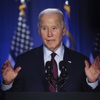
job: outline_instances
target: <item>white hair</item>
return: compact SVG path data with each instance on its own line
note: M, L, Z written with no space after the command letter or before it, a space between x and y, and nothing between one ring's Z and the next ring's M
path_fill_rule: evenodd
M64 27L64 22L65 24L64 20L64 16L61 10L60 10L56 8L46 8L48 9L44 9L44 10L40 12L39 17L38 15L39 22L40 24L41 17L46 14L52 14L56 13L60 15L61 16L61 20Z

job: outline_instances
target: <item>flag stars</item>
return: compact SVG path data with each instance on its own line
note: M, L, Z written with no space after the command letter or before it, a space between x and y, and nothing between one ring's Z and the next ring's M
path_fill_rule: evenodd
M18 48L14 49L18 52Z
M20 44L18 42L14 45L16 45L17 48Z
M24 43L25 42L24 39L21 39L21 43Z
M21 37L24 38L26 36L23 34L21 34Z
M20 22L18 22L18 26L21 26L23 24Z
M100 38L96 38L97 42L99 39Z
M97 48L93 48L95 49L96 52L97 50Z
M25 31L25 29L22 29L23 34Z
M22 24L22 27L25 28L26 26L26 24Z
M16 51L15 54L16 58L18 55L18 53Z
M11 46L11 50L14 50L14 46Z
M18 41L20 41L20 38L18 37L15 39Z
M19 31L21 31L21 28L19 27L16 29Z
M30 46L32 47L34 45L31 41Z
M18 20L21 21L22 19L22 17L19 17Z
M12 45L16 44L14 43L16 42L12 41Z
M95 46L94 51L95 51L94 54L96 55L100 55L100 33L98 31L96 38L95 37L94 48Z
M29 41L27 41L24 43L28 45L29 43Z
M34 48L32 47L29 48L30 50Z
M21 35L19 31L17 34L18 37Z
M28 48L27 44L25 47L26 51Z
M30 35L29 27L26 22L26 18L21 16L23 15L21 13L18 15L20 15L18 19L17 28L15 32L14 31L14 36L13 37L11 49L14 53L13 57L14 55L15 57L24 52L27 50L34 48L33 47L33 43L31 38Z
M19 45L21 46L19 47L24 48L24 45L22 44Z
M26 37L27 41L29 38L28 34Z
M22 17L22 12L20 12L19 15L20 16Z
M28 31L26 31L27 36L29 34L31 33Z
M23 53L23 49L20 49L20 53Z

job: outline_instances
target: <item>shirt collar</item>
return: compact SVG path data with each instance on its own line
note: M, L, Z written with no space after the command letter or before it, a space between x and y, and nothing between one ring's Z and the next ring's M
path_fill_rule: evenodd
M54 52L58 55L57 56L61 57L64 53L64 47L62 43L61 43L60 47ZM44 52L44 55L46 58L50 56L52 52L53 51L50 51L44 44L43 48Z
M61 57L64 53L64 46L62 44L62 42L60 46L55 52L57 55L57 56Z

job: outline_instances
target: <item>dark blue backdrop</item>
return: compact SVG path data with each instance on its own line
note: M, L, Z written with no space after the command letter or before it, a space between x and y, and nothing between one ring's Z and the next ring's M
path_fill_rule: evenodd
M71 8L71 22L73 33L74 39L75 37L76 50L80 52L89 57L90 53L92 50L93 38L94 40L95 33L98 28L98 25L96 23L95 27L93 26L95 23L93 23L95 19L94 15L95 13L96 5L93 9L94 4L93 0L90 1L92 2L88 2L91 0L69 0L69 4ZM19 0L0 0L0 73L1 71L1 67L6 59L8 58L8 53L9 55L11 45L12 37L16 28L17 24L17 20L19 12L18 7L20 3ZM64 12L64 4L66 0L30 0L30 1L28 0L27 5L27 20L30 27L31 35L33 37L34 47L35 47L39 46L42 42L37 30L38 15L40 12L42 10L49 7L52 8L50 7L58 8ZM98 22L97 19L96 21ZM1 72L0 74L1 76Z

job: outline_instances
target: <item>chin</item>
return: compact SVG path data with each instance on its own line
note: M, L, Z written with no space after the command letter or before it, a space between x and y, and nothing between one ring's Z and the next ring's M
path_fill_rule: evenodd
M56 49L53 47L48 47L48 49L54 52Z

